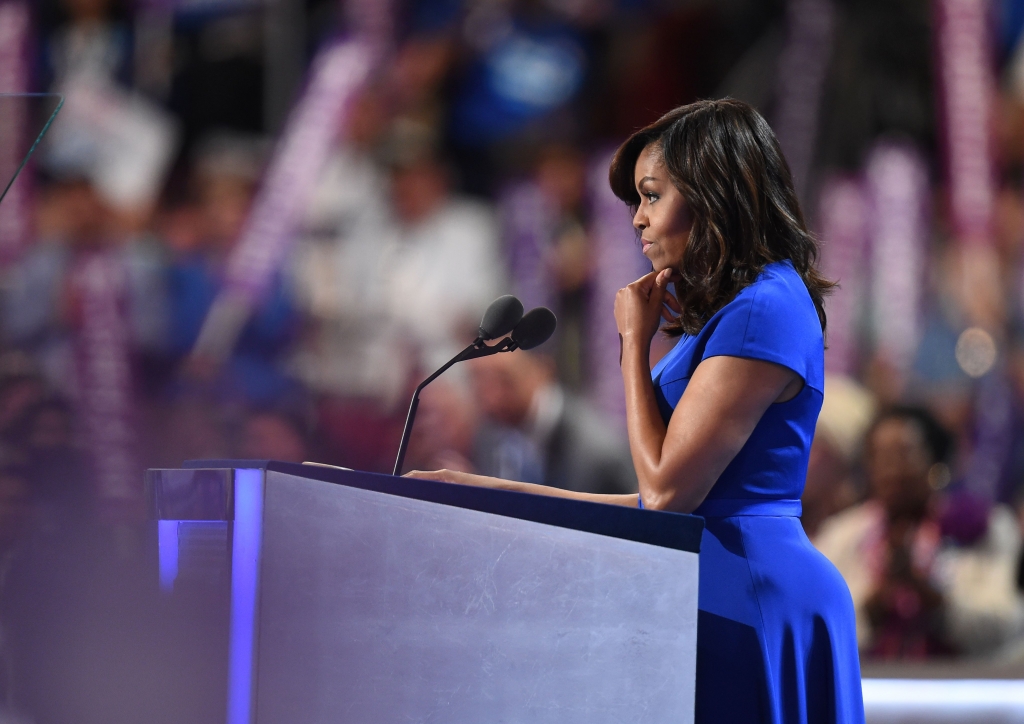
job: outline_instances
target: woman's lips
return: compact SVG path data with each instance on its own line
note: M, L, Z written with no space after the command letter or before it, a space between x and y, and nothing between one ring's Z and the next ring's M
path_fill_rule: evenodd
M653 243L643 239L641 240L642 244L642 253L646 254L648 250L652 245L653 247Z

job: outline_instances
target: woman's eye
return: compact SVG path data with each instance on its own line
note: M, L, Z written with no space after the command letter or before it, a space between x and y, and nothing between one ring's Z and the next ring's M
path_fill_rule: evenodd
M657 194L652 193L648 193L644 195L647 199L649 203L653 203L659 198Z

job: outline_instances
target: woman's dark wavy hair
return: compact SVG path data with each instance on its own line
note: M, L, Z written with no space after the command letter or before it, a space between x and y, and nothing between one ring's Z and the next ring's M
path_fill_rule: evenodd
M616 152L609 174L612 191L635 211L641 202L634 181L636 161L647 145L658 144L671 181L683 195L693 222L675 290L683 311L678 320L662 328L667 335L696 334L712 316L755 280L767 264L788 259L803 279L816 308L823 332L826 326L824 298L836 286L817 271L818 244L806 226L793 185L791 173L773 131L761 115L747 103L730 99L704 100L676 108L630 136Z

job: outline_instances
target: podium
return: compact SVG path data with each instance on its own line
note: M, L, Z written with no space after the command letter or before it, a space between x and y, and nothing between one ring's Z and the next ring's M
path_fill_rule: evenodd
M269 461L196 461L180 469L147 471L147 493L157 536L160 584L167 597L185 588L223 586L226 629L223 711L227 724L399 723L403 722L572 724L693 722L697 616L698 555L703 520L697 517L313 466Z

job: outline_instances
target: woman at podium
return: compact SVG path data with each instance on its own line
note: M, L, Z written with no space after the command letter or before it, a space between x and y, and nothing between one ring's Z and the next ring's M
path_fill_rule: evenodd
M410 473L417 477L696 514L707 519L701 546L696 697L696 722L768 722L780 724L864 721L853 607L846 584L833 566L811 546L800 525L800 501L815 424L823 400L825 296L833 286L816 269L817 246L805 225L782 150L766 121L748 104L728 99L698 102L678 108L632 135L619 149L610 168L611 189L634 210L633 222L653 271L618 292L614 311L619 333L630 448L639 483L639 495L590 495L448 471ZM679 342L652 370L649 361L651 340L660 328Z

